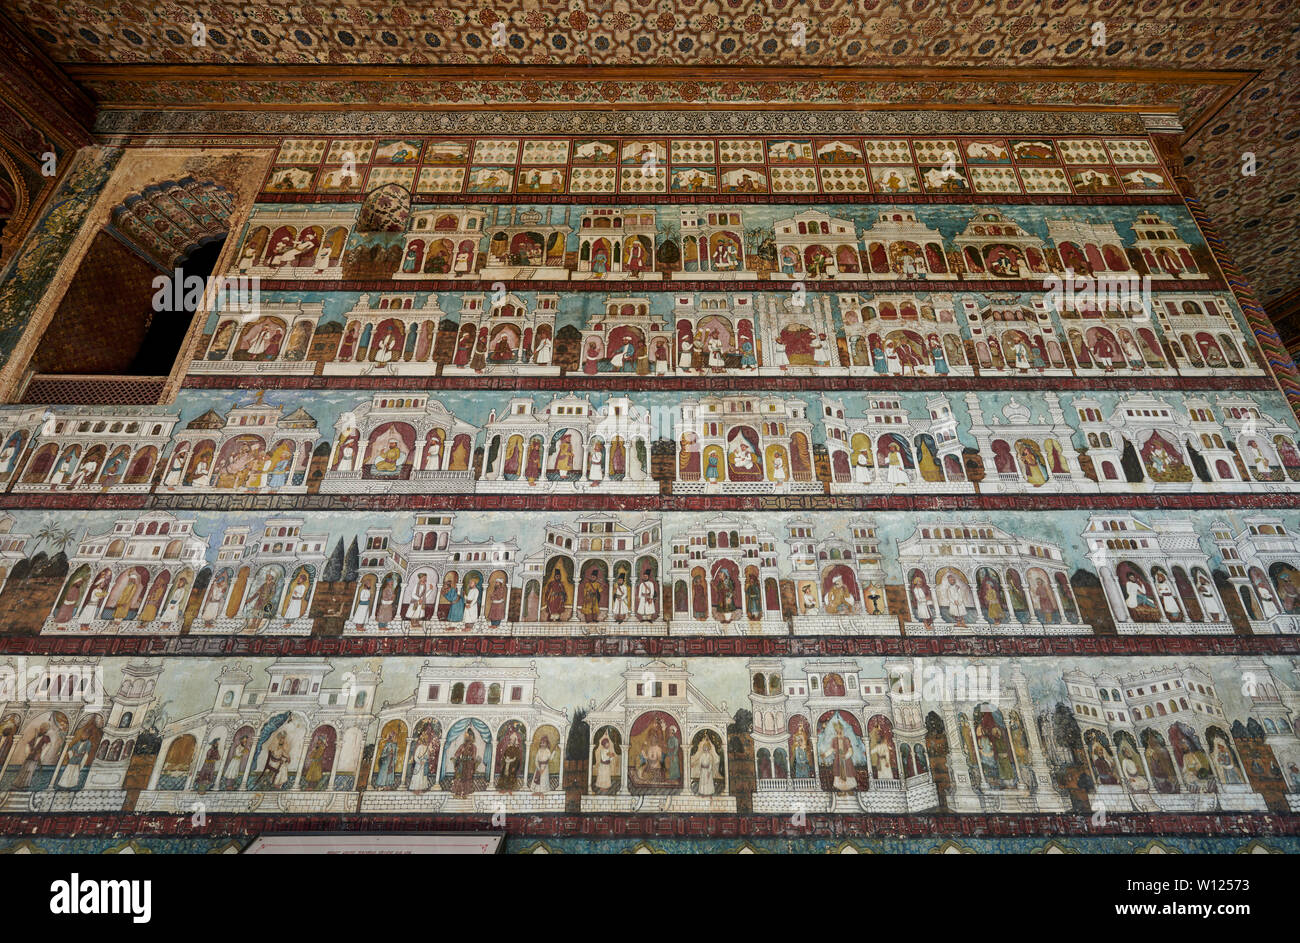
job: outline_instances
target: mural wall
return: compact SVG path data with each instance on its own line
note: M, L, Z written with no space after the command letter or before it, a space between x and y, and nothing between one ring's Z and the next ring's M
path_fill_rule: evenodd
M1247 316L1150 137L1115 133L1098 117L1096 133L1059 136L296 137L268 139L261 192L221 216L230 227L215 284L191 332L174 394L158 405L0 407L0 662L0 828L15 835L38 815L97 847L165 834L171 850L241 841L264 829L305 828L320 813L412 827L480 827L500 813L513 837L584 851L664 815L708 816L699 841L730 848L734 834L777 835L798 812L822 842L862 834L935 834L935 816L974 816L991 839L1013 833L1008 817L1036 814L1045 834L1142 835L1205 851L1229 835L1264 836L1293 851L1300 804L1300 430ZM141 249L176 246L165 204L96 210ZM160 183L129 159L109 192L137 193ZM71 276L43 269L7 283L12 294ZM66 248L81 225L69 218L56 235Z

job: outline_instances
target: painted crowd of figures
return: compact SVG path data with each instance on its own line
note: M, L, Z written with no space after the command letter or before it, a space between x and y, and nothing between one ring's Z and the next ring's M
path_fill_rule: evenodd
M703 523L691 512L506 515L367 514L364 525L350 513L304 516L185 516L155 511L126 517L100 513L81 531L21 513L0 518L0 603L36 622L27 631L85 634L118 633L420 634L459 632L490 634L1011 634L1300 632L1300 524L1289 515L1266 512L1201 520L1175 512L1060 512L1045 526L1020 513L951 516L919 515L885 524L861 514L832 525L820 515L715 516Z
M118 809L131 793L152 808L166 794L209 796L219 806L225 794L255 792L314 794L382 794L399 800L360 807L400 813L437 797L437 809L474 811L441 804L485 793L515 794L526 809L564 811L567 791L580 794L582 811L629 809L642 797L687 798L734 810L736 795L764 797L768 812L810 795L920 796L924 808L979 812L1000 794L1020 797L1018 811L1062 811L1104 807L1111 811L1300 810L1300 741L1295 729L1300 702L1293 671L1283 661L1253 657L1161 663L1136 672L1128 661L1085 660L1067 669L989 659L978 666L990 686L938 701L919 690L929 663L895 660L871 667L846 659L654 662L480 662L384 660L383 665L294 658L259 663L268 679L241 663L122 661L114 691L100 662L52 661L0 710L0 782L6 793L83 791L87 808ZM592 688L604 696L588 710L556 709L539 690L567 701ZM728 690L746 706L731 714L715 706ZM344 674L342 686L325 681L333 673Z
M1141 278L1192 284L1218 275L1211 255L1182 207L1088 207L828 205L805 208L756 204L665 206L546 205L528 206L413 206L411 192L395 182L370 190L362 203L255 204L229 274L270 278L278 281L369 280L557 281L635 280L649 284L698 280L935 281L1034 281L1071 276Z
M1191 377L1225 373L1260 375L1264 370L1257 347L1247 339L1227 294L1210 292L1156 294L1121 302L1105 299L1066 305L1040 295L973 296L960 293L694 293L665 295L605 295L603 305L588 307L590 295L500 292L490 295L466 293L347 295L353 306L328 319L320 313L321 302L296 300L268 291L254 308L212 316L190 374L266 376L267 364L281 364L287 376L320 375L338 385L355 376L579 375L607 378L806 375L881 377L1010 376Z
M804 494L907 491L943 493L1131 492L1207 490L1237 492L1289 490L1300 477L1298 433L1279 396L1266 393L984 394L862 393L802 397L775 393L579 395L522 395L397 393L370 395L283 393L231 399L204 391L183 391L178 410L7 407L0 414L0 478L14 494L375 493L421 494L567 492L657 494L665 489L685 494L795 492ZM333 418L333 438L321 428Z

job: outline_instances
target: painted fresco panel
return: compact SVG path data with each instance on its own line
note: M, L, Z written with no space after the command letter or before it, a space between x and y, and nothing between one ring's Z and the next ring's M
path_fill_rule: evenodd
M2 811L43 809L57 824L44 842L141 843L177 851L198 835L136 836L119 823L137 812L182 820L199 800L217 825L200 839L216 849L312 812L404 827L452 825L505 808L508 830L535 850L640 849L613 835L576 838L581 823L707 815L710 849L805 813L830 850L902 850L937 815L972 816L990 850L1036 849L1103 810L1135 817L1077 841L1082 850L1221 850L1244 834L1290 835L1299 808L1300 430L1241 301L1148 138L1096 135L304 136L276 140L260 193L237 207L220 274L241 292L217 292L195 322L175 394L156 406L0 406L0 646L9 656L0 721ZM1008 816L1040 815L1043 840L1011 837Z

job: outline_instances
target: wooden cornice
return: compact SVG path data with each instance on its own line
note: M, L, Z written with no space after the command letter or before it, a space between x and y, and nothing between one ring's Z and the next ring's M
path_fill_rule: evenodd
M15 24L4 13L0 13L0 98L32 125L63 146L73 148L89 143L96 109L96 103Z
M1111 84L1121 82L1235 85L1258 74L1249 70L1197 70L1075 67L919 67L799 66L525 65L288 64L147 63L67 63L64 70L75 81L94 79L157 80L223 80L268 81L282 80L405 81L426 79L496 81L554 81L577 80L634 82L657 81L755 81L816 80L850 82L924 81L1097 82Z
M943 110L960 107L966 110L1044 111L1179 112L1179 102L1167 100L1167 87L1208 86L1219 90L1198 116L1183 116L1187 135L1193 134L1259 73L1247 70L1191 70L1123 68L904 67L738 66L479 65L281 64L145 63L136 64L69 63L65 71L73 81L98 90L101 109L209 110L215 107L210 96L200 101L177 98L164 103L132 101L128 87L164 84L237 87L243 83L307 82L321 86L319 101L243 101L235 93L219 106L223 110L419 110L542 110L663 109L690 110L803 109ZM1154 91L1150 101L1114 104L1101 95L1087 102L986 103L915 96L905 100L800 103L785 101L718 103L705 101L573 102L553 90L565 82L629 84L802 82L852 84L914 83L920 85L988 83L1081 85L1146 84ZM330 99L329 88L343 85L408 83L412 82L527 82L542 85L541 98L532 102L341 102Z

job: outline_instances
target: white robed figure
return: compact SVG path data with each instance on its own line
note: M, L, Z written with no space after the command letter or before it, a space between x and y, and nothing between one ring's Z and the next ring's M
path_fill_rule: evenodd
M1197 594L1200 599L1200 605L1207 621L1214 622L1222 621L1222 612L1217 601L1214 589L1204 574L1197 574Z
M784 458L779 454L774 454L772 458L771 471L771 476L774 483L779 486L785 484L788 479Z
M417 793L425 792L429 787L427 772L429 746L422 738L418 743L413 753L413 769L408 789Z
M1250 464L1254 465L1257 473L1264 475L1271 474L1271 465L1267 458L1255 442L1251 441L1247 445Z
M892 443L887 456L888 469L887 474L887 481L896 486L903 486L909 484L909 479L901 451L897 443Z
M723 355L723 349L721 341L718 335L714 333L707 342L708 358L708 365L711 370L717 371L723 369L725 363Z
M186 457L186 453L181 453L173 456L169 469L164 479L163 484L168 487L174 487L180 484L185 465Z
M534 754L534 774L531 784L531 791L537 794L541 794L549 791L550 783L549 765L554 752L547 737L542 737L538 747Z
M329 245L323 245L317 253L315 258L314 271L317 274L325 272L330 267L332 251Z
M1271 590L1266 585L1261 582L1256 584L1256 590L1259 597L1263 614L1265 621L1281 614L1281 611L1275 599Z
M612 788L614 776L619 761L618 756L608 735L604 735L601 740L596 750L595 763L595 785L597 789L606 790Z
M1120 767L1134 792L1149 792L1149 784L1134 758L1129 754L1120 753Z
M364 623L369 619L373 597L373 589L370 583L363 583L358 593L357 601L353 615L353 621L357 623Z
M90 739L84 738L74 743L68 750L64 766L58 781L58 787L62 789L75 789L79 784L82 768L85 758L91 747Z
M219 579L212 588L207 602L203 608L200 618L205 621L211 621L217 618L226 595L226 583Z
M1128 608L1133 609L1143 606L1151 606L1152 602L1141 582L1131 572L1126 579L1125 588L1125 603Z
M933 619L935 614L932 608L929 595L920 578L914 580L912 593L915 615L920 622Z
M611 356L609 361L612 369L616 372L622 371L625 362L634 358L635 347L629 338L623 346L619 347L615 353Z
M179 618L181 605L189 585L183 580L173 591L159 619L163 622L174 622Z
M656 597L656 590L654 581L647 577L639 582L637 588L637 598L636 615L643 621L652 621L657 614Z
M464 592L464 608L461 621L466 625L470 625L478 621L480 613L480 606L482 593L477 582L472 582Z
M824 334L819 334L812 344L814 356L815 365L820 368L827 368L831 366L831 343Z
M612 588L612 597L610 611L610 616L616 621L624 621L631 613L631 601L630 597L631 591L629 584L624 580L618 580Z
M307 585L306 580L299 578L294 582L289 594L289 600L284 611L284 617L287 621L302 618L305 614L306 607Z
M706 735L702 739L700 745L692 756L691 760L693 776L698 777L698 794L702 796L713 796L716 791L716 780L719 774L718 765L718 756L710 738Z
M590 452L589 467L589 479L592 484L597 484L604 480L604 466L605 452L603 446L598 442L593 445Z
M943 583L939 585L940 604L946 606L948 611L950 620L955 623L964 623L967 610L966 591L964 584L958 582L953 574L949 573Z
M1162 573L1158 573L1155 578L1157 594L1162 608L1169 620L1182 620L1182 611L1177 596L1170 581Z
M342 472L350 472L355 471L358 458L358 449L359 433L353 414L348 413L341 417L344 431L339 440L340 444L336 469Z
M433 591L424 574L420 574L411 595L406 617L409 621L420 621L426 618L426 613L431 609L430 605L432 601Z
M873 480L872 466L868 455L866 449L862 449L858 453L855 463L854 472L854 479L857 484L866 485L871 484Z

